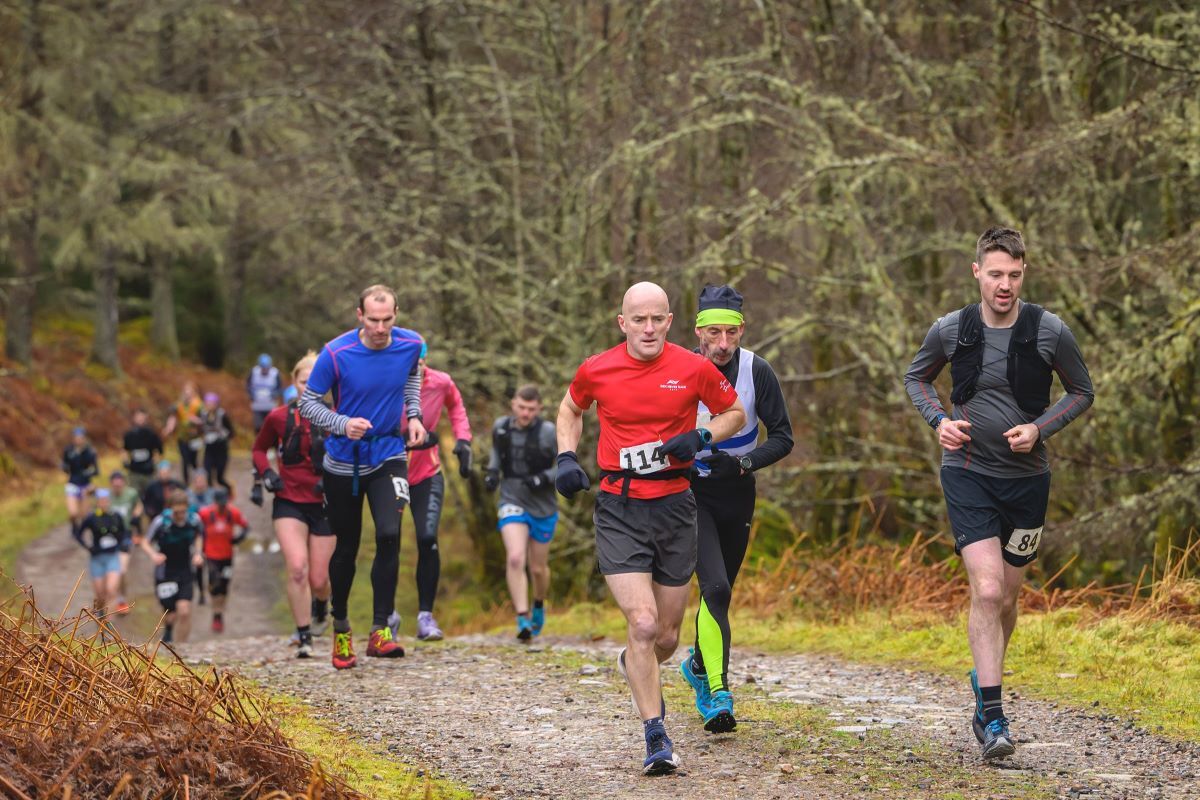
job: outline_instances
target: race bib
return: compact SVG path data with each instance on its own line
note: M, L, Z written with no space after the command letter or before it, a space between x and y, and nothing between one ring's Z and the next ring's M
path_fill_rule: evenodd
M1044 526L1033 529L1014 529L1005 548L1009 553L1022 558L1028 557L1036 554L1040 541L1040 537Z
M188 441L188 446L191 450L195 451L199 451L203 446L204 442L202 438L195 438Z
M508 503L500 505L498 512L498 518L502 519L512 517L516 517L524 515L525 511L521 506L515 504Z
M111 535L104 535L100 537L98 544L100 549L109 549L117 547L118 543L117 538Z
M224 565L220 571L220 575L223 579L228 580L232 578L233 574L233 565Z
M221 434L216 432L209 432L204 435L204 442L207 444L212 444L216 442L221 438Z
M131 461L139 463L149 461L151 457L151 451L147 449L135 449L131 451Z
M175 596L179 591L179 586L177 582L168 582L157 583L156 590L157 597L161 600L169 599Z
M409 502L410 498L408 481L404 478L398 477L392 477L391 479L394 487L395 497L397 501Z
M656 451L664 443L659 440L631 447L621 448L620 453L620 464L623 469L635 472L641 475L653 474L669 467L667 455L656 455Z

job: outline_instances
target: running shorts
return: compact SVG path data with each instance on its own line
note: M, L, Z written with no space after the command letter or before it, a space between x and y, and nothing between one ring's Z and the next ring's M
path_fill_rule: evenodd
M654 582L664 586L683 586L690 581L697 560L697 507L693 492L689 489L676 494L654 499L622 498L618 495L603 491L597 492L593 518L596 530L596 550L601 573L605 575L629 573L650 573Z

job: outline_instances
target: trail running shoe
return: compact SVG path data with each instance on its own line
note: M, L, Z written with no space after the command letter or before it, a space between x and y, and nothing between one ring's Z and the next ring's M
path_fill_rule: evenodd
M625 657L627 648L622 648L618 654L617 661L618 671L628 684L628 676L625 661ZM660 695L660 718L665 720L667 713L665 705L665 699ZM631 698L632 706L635 715L640 717L641 712L637 705L636 699Z
M387 620L387 625L391 632L391 638L394 640L399 638L399 629L401 622L401 617L397 611L393 610Z
M323 635L328 626L329 618L327 601L313 599L311 602L311 630L314 637Z
M706 674L695 672L693 657L695 648L689 648L689 653L681 663L680 670L683 676L695 693L695 704L699 713L707 720L709 707L711 702L711 694Z
M417 639L423 641L441 641L444 637L443 630L441 630L431 612L424 611L418 613L417 624Z
M535 637L541 634L545 621L545 611L544 607L533 607L531 614L532 633Z
M300 636L296 657L302 659L306 659L311 658L314 651L311 634Z
M405 655L404 648L396 642L389 627L382 627L370 633L366 655L370 657L387 658L399 658Z
M522 615L517 615L517 631L516 638L522 642L527 642L533 638L533 632L532 623L529 617Z
M348 669L356 666L357 662L352 643L351 631L341 632L334 632L332 663L335 669Z
M222 633L224 630L224 626L223 619L216 617L212 617L211 628L212 632L217 633Z
M643 763L643 774L651 776L669 774L677 769L681 761L673 751L673 744L662 727L655 727L646 733L646 751L647 755Z
M1015 751L1015 745L1006 718L1000 717L984 727L984 737L981 749L982 757L984 761L1002 758L1012 755Z
M127 601L123 600L118 601L116 609L116 614L123 616L128 615L130 611L130 606Z
M975 708L972 715L972 729L975 736L980 744L984 743L985 733L985 726L982 714L982 699L976 669L971 669L969 675L971 686L975 700Z
M726 733L734 731L737 725L733 710L733 698L731 693L723 689L712 694L709 709L705 715L704 726L706 730L712 733Z

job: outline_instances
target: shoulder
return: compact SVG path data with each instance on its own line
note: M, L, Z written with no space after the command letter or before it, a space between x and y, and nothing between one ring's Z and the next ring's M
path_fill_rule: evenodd
M1062 330L1067 327L1061 318L1047 309L1043 308L1043 312L1041 318L1039 326L1039 333L1043 332L1047 332L1053 335L1061 334Z
M424 383L432 387L447 387L455 385L453 380L449 374L445 372L426 367L425 372Z
M195 525L203 524L200 514L194 511L190 511L187 516L187 523L194 526Z
M752 357L752 371L753 377L757 380L769 378L777 381L778 377L774 369L768 361L756 353L751 353Z
M501 416L494 421L492 428L493 433L499 432L507 427L510 419L508 416Z
M357 328L347 331L328 341L323 348L323 354L327 352L331 355L346 349L360 344L360 341Z
M419 345L424 343L424 339L420 334L413 330L399 327L393 327L391 332L393 344L399 343L404 344L415 344Z

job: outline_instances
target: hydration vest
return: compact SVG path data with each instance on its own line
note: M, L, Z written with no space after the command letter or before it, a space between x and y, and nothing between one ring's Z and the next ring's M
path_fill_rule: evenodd
M225 424L225 410L219 406L214 412L210 412L206 409L199 414L202 424L203 439L206 445L212 445L227 441L228 433Z
M540 431L546 421L539 417L526 429L522 461L526 472L518 474L515 470L516 459L512 444L514 425L511 417L505 417L500 427L493 432L493 443L498 453L502 469L502 474L506 477L526 477L549 468L554 462L555 454L547 454L540 448Z
M1044 310L1040 305L1022 302L1017 321L1012 330L1007 357L1007 380L1020 409L1033 417L1040 416L1050 404L1050 390L1052 382L1052 368L1041 356L1038 350L1038 334ZM951 362L952 389L951 401L956 407L966 403L976 394L978 379L983 370L984 331L979 302L965 306L960 312L957 344Z
M747 454L757 447L759 421L757 417L753 376L753 366L754 352L739 347L739 362L735 390L745 409L746 423L736 434L720 442L714 442L711 446L713 451L719 450L736 457ZM705 427L711 418L711 414L705 403L699 402L697 414L697 427ZM704 451L697 453L697 459L694 463L697 474L701 477L707 477L712 470L699 459L704 457Z
M302 463L304 459L301 450L301 442L303 434L299 411L299 400L288 403L287 409L285 431L279 447L280 457L283 464L292 465ZM310 458L314 474L323 475L323 460L325 452L325 434L322 429L310 423Z

